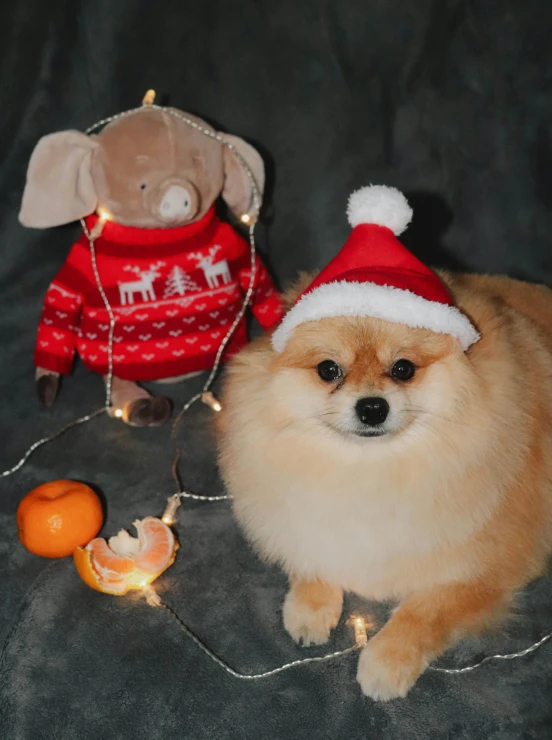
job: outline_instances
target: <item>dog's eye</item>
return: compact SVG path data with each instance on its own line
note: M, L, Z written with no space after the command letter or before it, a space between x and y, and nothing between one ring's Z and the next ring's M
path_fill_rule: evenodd
M317 369L318 374L320 378L326 382L332 382L337 380L341 378L343 374L342 370L338 364L331 360L325 360L318 364Z
M392 378L399 381L408 381L414 376L416 369L415 365L411 361L404 359L400 359L395 362L391 369L390 373Z

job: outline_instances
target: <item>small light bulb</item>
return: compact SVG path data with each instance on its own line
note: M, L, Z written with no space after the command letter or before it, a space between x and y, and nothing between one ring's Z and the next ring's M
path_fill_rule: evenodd
M108 220L110 219L110 214L106 209L102 207L98 209L98 215L101 222L104 223Z
M151 585L146 583L143 590L147 602L151 607L156 607L161 605L161 600L159 596L155 590Z
M355 643L358 647L362 647L367 644L368 640L367 631L367 626L366 622L364 618L360 616L353 617L353 623L355 638Z
M201 398L202 402L210 407L213 411L218 412L222 411L222 406L210 390L202 394Z
M150 106L154 104L155 100L156 94L155 90L151 89L149 89L145 94L142 101L142 105L145 106Z
M176 519L176 512L178 508L181 504L180 496L179 494L175 494L168 498L166 507L161 519L162 522L169 526L175 523Z
M250 214L246 213L240 217L241 222L245 224L249 224L251 222L251 218Z
M124 413L123 410L124 409L118 408L114 410L114 416L118 418L122 418Z

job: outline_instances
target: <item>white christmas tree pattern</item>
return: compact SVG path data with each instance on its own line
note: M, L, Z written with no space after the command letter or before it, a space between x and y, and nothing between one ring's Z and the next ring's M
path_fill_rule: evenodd
M166 280L166 287L163 298L165 299L175 295L183 296L189 292L200 290L200 288L195 282L180 266L176 265L171 271Z

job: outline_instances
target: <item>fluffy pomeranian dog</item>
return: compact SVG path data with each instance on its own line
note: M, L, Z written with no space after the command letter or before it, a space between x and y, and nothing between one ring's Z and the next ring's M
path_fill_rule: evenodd
M280 565L289 576L290 588L283 606L283 624L294 640L307 644L324 644L341 615L344 590L398 604L388 622L361 651L357 677L363 692L377 701L405 696L429 663L456 641L505 617L516 591L543 572L552 546L552 290L501 277L431 273L446 289L456 310L475 328L468 347L453 334L417 326L407 311L404 322L377 317L378 311L346 308L310 320L308 312L292 326L284 343L267 336L252 343L230 362L223 387L219 464L234 505L235 516L262 558ZM286 296L291 316L309 289L308 277Z

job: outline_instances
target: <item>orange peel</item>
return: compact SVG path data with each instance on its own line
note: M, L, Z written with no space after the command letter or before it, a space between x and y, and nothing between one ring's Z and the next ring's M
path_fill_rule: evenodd
M81 578L88 586L100 592L115 595L123 595L132 590L142 589L153 581L173 564L178 548L178 544L172 531L166 524L156 517L147 517L133 523L139 537L132 536L124 529L107 541L102 538L96 538L84 547L79 547L73 554L76 567Z

